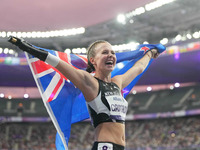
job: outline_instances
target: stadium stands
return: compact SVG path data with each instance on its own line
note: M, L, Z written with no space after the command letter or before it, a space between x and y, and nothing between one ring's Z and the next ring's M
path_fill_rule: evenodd
M151 92L141 93L135 94L137 95L132 94L128 95L126 99L129 103L129 109L128 114L132 114L132 113L136 114L164 112L171 112L179 110L190 110L199 108L200 104L200 99L199 95L200 91L199 85L195 85L197 86L192 86L180 88L176 88L172 90L164 90ZM196 100L191 102L189 100L192 95L197 95Z
M190 150L188 149L196 150L200 150L200 119L198 115L193 117L174 118L166 119L144 120L134 121L130 121L126 122L126 130L127 150L177 150ZM55 150L55 139L56 131L52 123L5 123L0 126L1 133L0 134L0 148L3 150L39 150ZM71 138L69 144L69 150L90 150L93 140L93 127L87 122L80 122L82 123L77 123L72 126Z
M8 122L4 122L4 120L0 118L0 149L5 150L48 150L55 150L55 138L56 132L55 128L50 120L45 120L48 116L43 103L41 99L0 99L0 115L6 118ZM176 150L186 150L191 149L200 150L200 116L198 114L181 117L161 118L153 119L127 120L126 125L126 130L127 150L165 150L169 149ZM169 90L164 90L141 93L127 95L127 100L129 103L129 108L128 115L164 112L171 112L179 110L194 110L199 108L200 104L200 90L199 85L191 86ZM71 136L69 143L69 150L90 150L93 140L93 128L88 121L84 121L72 125ZM18 118L34 117L43 118L40 120L36 120L36 122L30 121L21 122ZM15 121L9 120L13 116L15 117ZM19 111L19 106L22 107Z
M136 95L132 94L129 94L126 98L129 103L129 107L128 112L129 115L136 114L154 113L161 112L171 112L179 110L187 110L198 109L200 105L200 85L196 85L194 86L184 87L180 88L176 88L172 90L168 89L168 90L153 91L149 92L137 93ZM46 110L42 101L39 97L38 99L0 99L0 116L17 116L18 113L17 110L19 104L22 103L23 107L23 111L22 116L29 117L33 116L40 117L48 117Z

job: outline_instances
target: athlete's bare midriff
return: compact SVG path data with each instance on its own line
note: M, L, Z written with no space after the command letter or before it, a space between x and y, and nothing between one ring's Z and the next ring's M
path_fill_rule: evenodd
M95 130L95 141L110 142L124 146L125 146L125 125L121 123L105 122L106 123L102 123L97 126Z

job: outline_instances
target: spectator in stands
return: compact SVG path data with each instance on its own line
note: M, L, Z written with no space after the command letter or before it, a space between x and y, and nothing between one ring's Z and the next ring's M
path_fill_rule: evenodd
M192 102L193 101L197 101L196 94L192 94L191 97Z
M24 110L23 103L18 103L17 111L17 115L20 116L22 116L22 114Z
M138 100L135 100L132 105L133 108L135 108L139 107L140 104Z
M190 103L195 102L197 101L196 94L192 94L192 95L188 97L187 101Z
M121 90L131 83L135 77L144 71L148 64L151 58L157 58L159 54L156 49L148 50L146 51L144 56L139 60L125 73L121 75L111 78L111 73L114 69L116 62L116 56L111 44L106 41L96 41L89 46L87 55L88 61L88 65L87 72L82 70L78 70L73 67L67 63L63 61L51 54L43 51L39 49L38 50L26 48L23 49L36 57L44 61L53 66L57 69L72 82L75 86L81 90L87 102L92 121L95 128L95 142L93 146L92 150L102 149L108 149L119 150L125 150L125 125L124 125L128 104L121 94ZM95 71L94 78L90 73L92 72ZM21 40L16 38L17 42L20 44ZM109 107L112 106L112 109ZM21 43L24 47L23 43Z

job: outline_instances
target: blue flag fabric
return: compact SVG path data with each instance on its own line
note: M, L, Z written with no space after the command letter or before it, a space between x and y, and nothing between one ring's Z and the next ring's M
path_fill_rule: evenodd
M38 88L47 111L57 131L56 140L56 148L59 150L68 150L68 143L70 135L71 128L71 124L84 120L89 118L89 115L84 97L80 90L73 85L70 80L63 76L58 70L42 61L26 53L26 55L29 65ZM116 66L112 73L112 77L116 75L123 74L134 65L134 63L142 57L148 50L156 48L161 53L165 51L165 47L161 44L143 44L139 45L137 49L133 51L124 52L120 53L116 53L117 60L117 64L121 63L125 66L122 69ZM40 48L47 51L52 54L58 57L74 67L74 68L79 69L85 70L87 66L87 59L81 55L69 54L48 49ZM125 98L145 71L139 75L125 88L123 92ZM151 60L148 67L152 61Z

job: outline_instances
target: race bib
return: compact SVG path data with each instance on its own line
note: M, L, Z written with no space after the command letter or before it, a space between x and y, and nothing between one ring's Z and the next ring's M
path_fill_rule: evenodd
M109 143L98 143L98 150L113 150L113 144Z
M120 96L107 96L106 98L110 106L110 115L112 119L119 120L125 120L125 117L127 112L128 104L126 100L125 100Z

